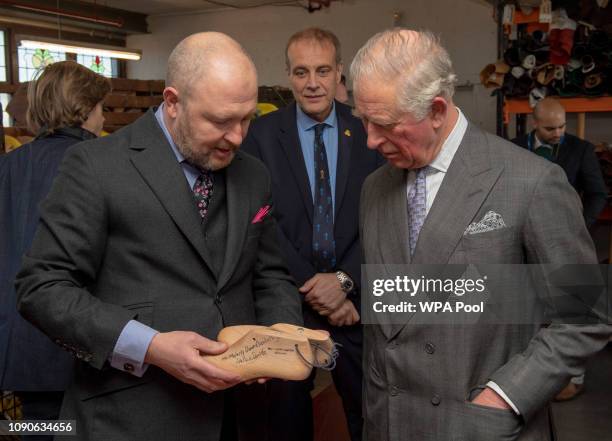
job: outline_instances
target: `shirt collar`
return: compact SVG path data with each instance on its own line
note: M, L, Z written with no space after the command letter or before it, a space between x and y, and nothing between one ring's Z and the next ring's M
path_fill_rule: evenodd
M459 147L467 129L468 124L467 120L461 110L457 107L454 107L458 113L458 118L452 130L446 139L438 155L430 165L433 168L444 173L446 173Z
M552 148L555 146L550 144L542 142L538 137L534 129L533 134L533 144L532 149L534 150L544 145ZM560 142L558 144L559 146L563 144L565 138L565 134L560 138Z
M162 103L155 112L155 116L167 140L170 145L175 156L178 162L181 163L185 162L185 158L178 149L167 128L164 119L163 115L164 103Z
M542 143L535 132L535 130L533 136L534 143L533 148L534 150L538 148L545 143Z
M167 128L164 121L163 112L164 103L162 103L156 111L155 116L178 162L182 167L185 174L192 188L196 177L203 172L188 162L187 161L182 154L178 149Z
M296 104L296 108L297 124L300 131L306 131L311 129L320 123L310 117L306 114L304 112L298 104ZM337 127L337 118L335 110L335 101L332 101L332 107L330 113L326 119L322 123L328 126L333 127Z

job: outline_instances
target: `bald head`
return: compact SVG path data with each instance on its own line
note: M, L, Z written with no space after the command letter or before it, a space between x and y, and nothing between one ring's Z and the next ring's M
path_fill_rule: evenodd
M202 170L217 170L229 166L246 133L250 121L255 113L258 93L256 69L244 50L236 41L221 33L208 32L191 35L180 42L170 55L168 65L167 83L163 93L164 102L163 107L164 123L176 146L187 162Z
M240 44L227 35L216 32L203 32L188 36L177 45L170 55L168 62L166 81L166 86L174 88L184 94L189 94L192 86L204 82L217 80L225 82L237 81L241 79L257 82L255 66L246 52Z
M550 97L548 97L539 101L535 106L533 114L534 118L539 120L548 116L553 115L561 115L565 118L565 110L561 104L558 100Z
M565 110L558 100L548 97L538 102L534 109L533 116L533 123L536 135L540 142L553 145L560 142L565 133L566 125L566 114Z

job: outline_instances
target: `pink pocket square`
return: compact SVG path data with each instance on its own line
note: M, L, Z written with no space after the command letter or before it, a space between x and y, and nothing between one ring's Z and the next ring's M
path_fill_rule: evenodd
M266 216L270 211L271 207L271 205L266 205L261 208L258 211L252 220L251 223L252 224L258 223L263 221Z

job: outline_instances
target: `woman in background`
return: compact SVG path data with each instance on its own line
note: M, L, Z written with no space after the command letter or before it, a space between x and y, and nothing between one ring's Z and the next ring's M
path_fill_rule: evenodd
M13 283L21 264L22 256L29 250L39 219L39 205L48 193L65 152L71 145L99 136L103 126L103 101L111 88L109 80L71 60L48 65L36 80L29 84L27 119L29 128L36 136L34 140L0 157L0 391L14 391L21 401L23 413L22 418L26 420L53 420L58 418L64 391L72 377L72 357L20 316L16 308L16 298ZM41 440L53 438L39 436L31 439Z

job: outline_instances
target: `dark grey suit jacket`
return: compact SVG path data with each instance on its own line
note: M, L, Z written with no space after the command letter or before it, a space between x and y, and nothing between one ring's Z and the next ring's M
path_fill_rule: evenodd
M608 190L604 181L600 165L593 144L570 134L566 134L559 148L558 156L553 160L563 168L570 183L582 197L583 207L583 213L587 227L591 227L596 221L601 212L606 206L608 194ZM534 131L528 134L512 140L512 142L524 148L531 150L534 143Z
M542 329L537 321L530 325L437 325L419 324L415 313L405 324L367 326L364 335L364 384L365 438L370 441L401 440L437 441L444 440L484 441L499 440L544 441L552 438L548 401L575 375L580 374L585 359L602 348L610 337L610 327L557 325ZM447 264L597 263L593 245L582 219L579 198L568 182L561 168L493 135L487 134L470 123L420 232L414 256L409 254L406 191L406 171L386 165L370 175L363 187L360 211L360 231L366 264ZM517 407L521 414L479 406L468 402L489 380L495 381ZM482 219L489 210L501 214L507 228L464 236L469 225Z
M49 196L42 206L40 226L17 280L20 311L24 316L80 360L74 382L66 393L61 418L77 420L78 438L86 440L156 440L179 439L218 440L222 420L224 392L207 394L180 382L152 366L141 379L107 366L108 358L122 329L129 320L135 319L161 332L180 330L194 331L213 340L223 326L252 323L268 325L278 322L301 323L300 298L278 250L274 217L268 215L263 222L251 223L260 208L270 203L270 178L262 163L240 151L225 172L226 201L221 206L227 217L226 241L209 241L184 174L151 111L136 122L111 136L77 145L68 151ZM224 255L223 262L212 261L212 255ZM214 252L218 245L225 246L224 253Z
M312 222L313 200L299 139L296 118L296 103L266 115L254 121L244 142L244 150L261 159L272 173L272 190L276 217L280 228L279 242L292 275L300 286L316 274L312 254ZM345 271L355 282L357 289L349 296L359 309L359 296L361 255L358 232L358 208L361 187L366 176L383 164L383 158L375 152L366 148L366 135L360 121L351 115L351 108L341 103L335 102L338 121L338 159L334 226L336 269Z

